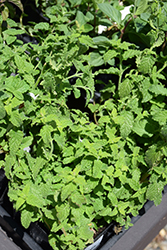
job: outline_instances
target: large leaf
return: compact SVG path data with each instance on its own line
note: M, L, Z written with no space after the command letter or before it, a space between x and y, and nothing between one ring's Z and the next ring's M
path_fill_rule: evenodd
M135 1L137 2L137 9L135 13L135 15L139 15L143 13L146 9L147 8L148 0L139 0Z
M110 41L107 37L103 36L100 36L93 38L93 41L95 45L104 46L111 46L111 42Z
M37 176L40 170L41 168L42 170L43 165L44 167L45 161L43 158L39 157L37 158L36 159L35 163L32 167L32 174L34 179L34 181Z
M163 185L159 185L161 184L156 182L151 184L150 184L147 190L146 197L148 199L154 201L154 202L156 206L160 204L162 199L162 195Z
M128 78L127 78L123 80L119 85L118 89L120 98L122 99L123 98L130 95L133 85L132 84L132 80L131 80Z
M128 111L124 111L121 113L120 120L120 129L121 135L124 139L125 138L131 133L133 126L134 118L132 113Z
M28 228L31 222L32 222L33 212L31 211L29 211L25 209L21 212L21 221L22 225L26 228Z
M25 57L21 56L20 56L17 54L16 54L14 59L15 59L16 66L17 66L20 73L24 73L25 72L29 73L32 72L32 71L34 67L33 65L25 60Z
M72 183L70 183L68 184L62 188L61 195L61 200L64 201L75 189L76 191L76 185Z
M15 131L11 130L9 133L10 141L9 139L9 144L11 155L15 155L15 154L18 150L20 146L23 139L23 135L24 135L22 131Z
M141 73L146 74L150 73L153 66L155 62L155 58L153 56L149 55L143 55L142 58L138 59L140 58L137 58L136 63L137 63L138 69Z
M151 146L146 152L146 154L145 159L147 163L149 166L150 167L152 167L157 164L155 163L158 162L160 160L161 156L161 152L157 150L157 146L155 145Z
M11 114L10 120L13 125L17 127L20 127L22 125L23 121L18 111L19 110L14 110Z
M167 87L166 89L163 85L153 84L155 85L151 85L149 88L149 91L153 92L154 93L156 94L154 95L165 95L166 97L167 93Z
M19 8L21 8L19 9L23 12L24 11L23 8L22 2L19 0L9 0L9 2L11 2L17 6Z
M119 11L108 3L102 3L98 4L99 9L110 18L118 24L122 23L121 22L121 12Z

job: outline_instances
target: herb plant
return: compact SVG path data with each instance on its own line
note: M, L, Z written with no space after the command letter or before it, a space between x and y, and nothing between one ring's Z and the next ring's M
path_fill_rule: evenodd
M50 21L24 25L24 17L22 25L9 18L4 19L1 15L0 60L0 166L4 168L6 175L9 180L9 190L8 194L16 210L21 211L21 221L24 227L28 228L31 222L42 221L49 230L49 241L53 249L84 249L88 244L93 242L93 233L105 224L114 221L127 228L131 225L131 215L136 216L143 205L148 199L154 201L155 205L161 204L162 192L167 180L167 105L166 100L167 92L166 83L167 67L166 32L167 3L163 1L152 1L146 0L126 1L125 4L132 4L131 13L122 20L120 11L123 7L116 1L104 2L70 1L57 1L57 4L50 2L49 7L43 0L41 4L43 12ZM81 110L77 106L70 108L68 101L72 94L75 102L84 98L84 105ZM23 43L20 37L26 33L35 37L38 43ZM98 32L98 25L106 25L106 29L100 36ZM100 89L100 97L96 98L95 92Z

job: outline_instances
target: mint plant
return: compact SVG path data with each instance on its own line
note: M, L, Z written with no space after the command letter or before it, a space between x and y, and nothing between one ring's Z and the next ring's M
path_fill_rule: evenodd
M143 205L148 199L154 201L155 205L161 204L162 192L167 180L167 148L166 73L166 61L167 57L166 46L166 24L167 6L165 1L125 1L129 4L134 4L130 13L122 21L121 17L119 1L105 2L69 1L59 2L48 5L43 1L43 10L51 23L44 22L22 26L10 18L4 20L1 15L0 58L0 153L0 166L4 168L6 175L9 180L9 190L8 194L16 210L21 211L21 221L24 227L28 228L31 222L39 221L43 222L49 231L49 241L53 249L83 249L93 241L94 232L108 223L115 221L126 228L131 226L131 215L136 216ZM84 112L79 109L69 109L68 104L68 99L73 92L76 101L81 97L82 91L86 94L85 107L90 112ZM28 43L24 44L18 37L25 33L37 38L38 44ZM98 28L99 24L106 24L107 30L98 36ZM100 99L95 99L95 90L100 86ZM73 73L70 68L75 68Z

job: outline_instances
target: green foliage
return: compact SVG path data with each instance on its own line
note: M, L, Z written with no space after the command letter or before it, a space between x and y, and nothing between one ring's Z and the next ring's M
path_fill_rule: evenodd
M129 4L135 4L130 13L125 19L121 20L119 1L89 1L71 0L67 1L41 1L42 12L50 19L50 24L43 22L23 26L6 16L2 12L0 37L0 164L4 168L9 181L9 196L16 209L21 211L21 222L26 229L33 221L42 221L49 230L49 241L53 249L62 249L81 250L93 241L93 231L114 220L127 228L131 226L129 214L136 215L148 198L157 205L161 203L162 191L167 181L167 106L166 99L167 93L166 82L167 70L166 27L167 6L165 1L125 1ZM85 107L81 110L77 108L69 108L68 101L73 92L76 101L81 99L83 91L86 96ZM38 44L30 43L25 44L18 38L25 32L37 39ZM109 28L99 36L98 31L98 25L105 25ZM99 83L103 86L100 92L100 98L96 99L95 91ZM21 9L20 1L11 1L15 4ZM35 1L38 6L40 1ZM107 74L108 80L104 80Z

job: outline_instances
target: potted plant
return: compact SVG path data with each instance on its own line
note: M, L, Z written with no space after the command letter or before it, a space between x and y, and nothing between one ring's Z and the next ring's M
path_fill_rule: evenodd
M160 1L125 1L124 6L118 1L105 2L69 1L61 1L56 3L42 1L38 3L43 12L43 16L49 18L49 22L32 23L24 25L24 14L20 25L11 18L1 15L0 60L0 118L1 164L9 181L9 190L8 194L16 209L21 212L21 222L26 229L31 222L42 221L49 231L49 242L53 249L83 249L94 241L93 237L100 228L113 221L126 228L132 226L130 216L136 216L147 199L153 200L156 205L160 204L162 196L162 191L166 183L167 173L166 163L167 115L165 98L167 94L165 83L166 77L166 21L167 7L166 2ZM20 37L26 33L35 38L37 42L23 43ZM120 10L133 3L129 14L122 20ZM102 34L98 33L100 24L107 27Z

